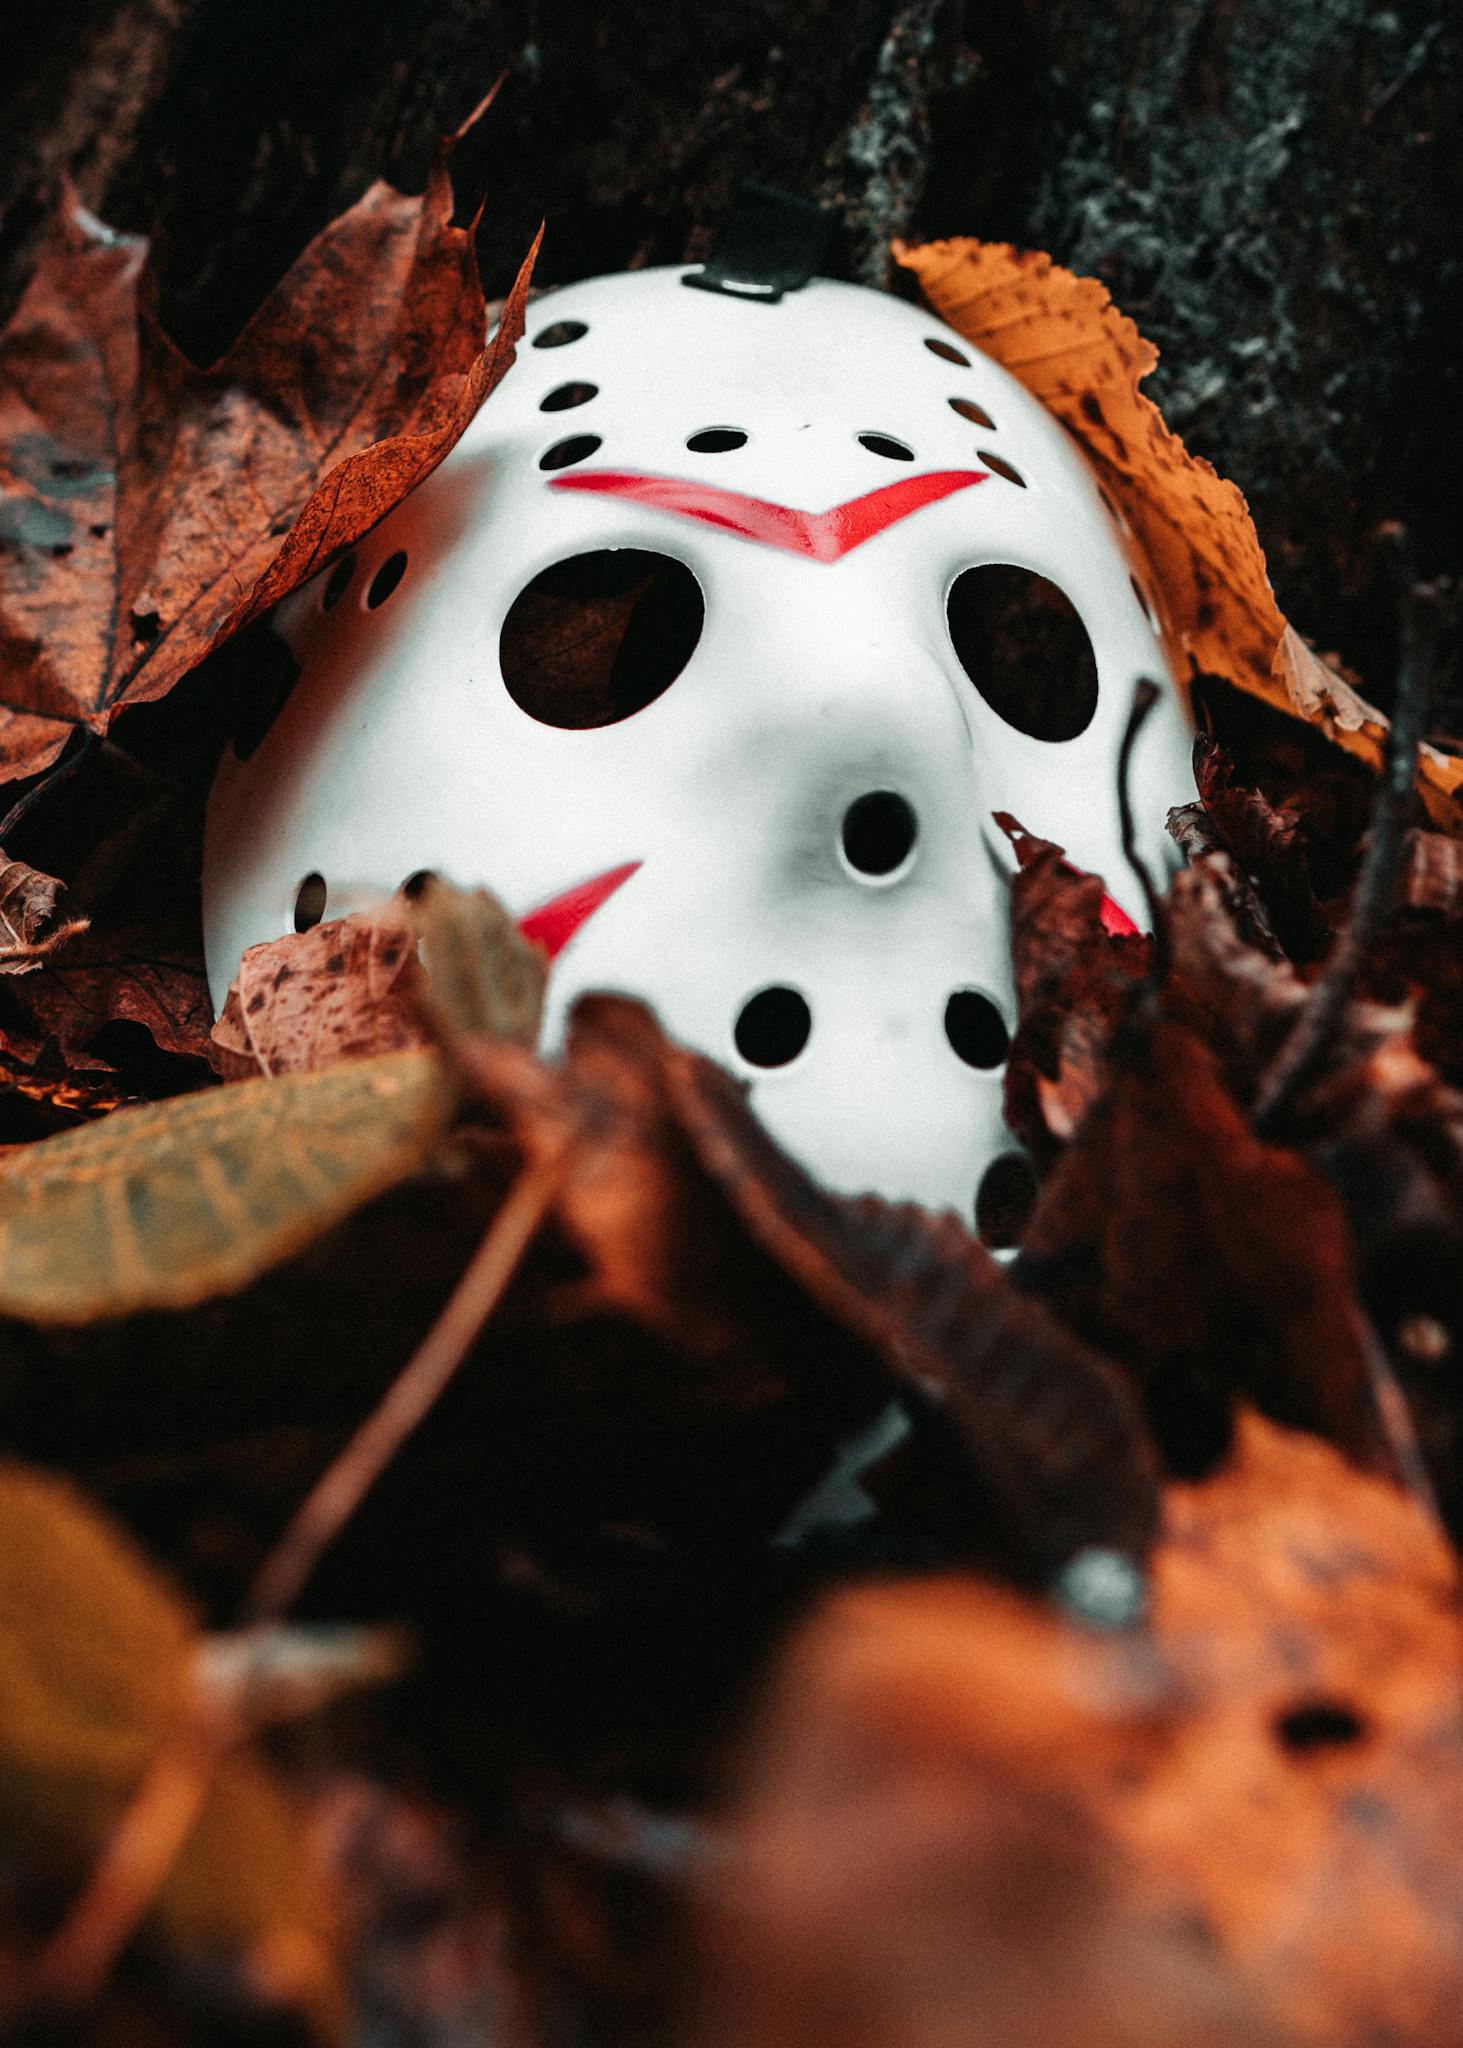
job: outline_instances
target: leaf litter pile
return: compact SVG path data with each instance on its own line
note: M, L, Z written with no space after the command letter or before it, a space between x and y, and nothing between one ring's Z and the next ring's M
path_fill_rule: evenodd
M454 226L446 151L420 198L376 186L307 250L221 361L199 369L157 327L147 252L67 203L0 346L0 764L6 781L0 874L0 2035L38 2041L824 2044L1434 2043L1454 2037L1463 1989L1463 1381L1463 754L1426 725L1448 593L1414 583L1394 534L1400 653L1390 722L1279 616L1240 493L1187 455L1138 388L1154 354L1096 285L1006 247L960 241L898 251L934 310L1018 375L1078 435L1153 566L1194 689L1196 798L1167 821L1186 860L1143 937L1104 928L1101 886L1012 819L1011 939L1020 1012L1005 1081L1009 1126L1034 1168L997 1261L956 1217L823 1192L762 1133L737 1082L619 995L581 999L559 1059L534 1055L548 962L489 897L440 886L252 951L215 1026L201 969L197 885L201 804L224 737L263 730L291 683L269 608L355 542L442 459L513 360L532 257L489 331L468 229Z

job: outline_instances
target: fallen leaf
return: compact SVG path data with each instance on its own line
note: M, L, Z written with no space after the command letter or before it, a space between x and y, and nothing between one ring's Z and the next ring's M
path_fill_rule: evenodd
M199 1644L190 1616L123 1534L60 1482L9 1462L0 1464L0 1823L6 1843L7 1922L28 1918L42 1902L78 1896L138 1789L194 1709L193 1667ZM260 2007L306 2019L319 2040L338 2038L343 2018L336 1931L323 1873L312 1862L300 1816L272 1774L245 1748L211 1761L212 1779L180 1789L198 1808L159 1884L143 1933L189 1972L232 1970ZM12 2022L25 1971L12 1957L0 1988L0 2010Z
M954 1460L966 1477L958 1510L963 1532L1023 1576L1042 1578L1094 1544L1141 1558L1154 1528L1155 1472L1150 1443L1125 1378L1019 1293L958 1220L876 1200L845 1201L824 1191L768 1137L748 1107L743 1086L709 1060L669 1041L645 1006L624 997L585 996L572 1011L562 1077L508 1049L479 1069L483 1088L529 1154L551 1152L574 1130L570 1168L556 1206L560 1224L591 1270L568 1289L582 1314L589 1301L642 1322L665 1342L706 1358L707 1381L697 1394L720 1405L770 1399L774 1385L817 1397L841 1438L868 1426L890 1399L905 1399L937 1465Z
M977 1580L910 1584L845 1592L791 1645L758 1730L731 1840L701 1898L713 1958L712 2013L759 2014L763 2025L712 2034L713 2039L892 2045L984 2039L991 1995L1018 2006L991 2038L1070 2041L1072 2005L1052 2010L1034 1954L1063 1988L1092 1997L1092 2037L1104 2044L1278 2037L1329 2048L1382 2039L1410 2048L1452 2038L1463 1979L1457 1928L1463 1909L1463 1635L1455 1560L1427 1512L1383 1481L1355 1472L1331 1447L1243 1416L1228 1465L1204 1482L1167 1489L1164 1532L1153 1558L1150 1627L1104 1639ZM988 1861L991 1835L1017 1853ZM972 1944L996 1975L968 1967ZM998 1930L1015 1952L1006 1970Z
M488 890L462 891L432 876L412 906L412 924L420 938L427 976L421 1003L449 1049L463 1040L501 1040L531 1049L538 1042L542 1021L549 955L542 943L526 937L501 903Z
M34 1322L76 1324L124 1316L148 1308L182 1308L234 1290L307 1244L354 1208L403 1177L424 1160L446 1123L452 1096L438 1060L419 1049L117 1111L100 1122L35 1144L0 1164L0 1314Z
M66 916L61 907L65 885L20 861L9 860L0 848L0 973L21 974L33 971L48 955L87 928L85 919Z
M1358 1306L1349 1231L1341 1199L1318 1170L1292 1150L1259 1141L1224 1082L1219 1057L1189 1026L1159 1012L1130 1025L1112 1065L1111 1083L1047 1178L1023 1239L1017 1274L1092 1344L1135 1371L1168 1459L1180 1470L1201 1468L1223 1442L1234 1400L1241 1394L1280 1419L1316 1428L1366 1460L1385 1456L1368 1371L1368 1329Z
M1105 1084L1107 1042L1149 969L1150 941L1144 936L1111 935L1103 923L1104 890L1099 877L1079 874L1065 860L1062 849L1027 834L1008 813L996 813L996 820L1012 841L1019 865L1011 886L1011 944L1018 1013L1004 1080L1007 1125L1044 1170L1076 1129Z
M1190 676L1215 673L1281 710L1313 723L1339 745L1377 769L1385 752L1386 722L1289 627L1277 606L1244 496L1202 459L1190 456L1139 387L1157 362L1157 350L1117 308L1098 279L1076 277L1043 254L963 237L912 246L896 242L895 252L938 315L1018 378L1079 439L1150 561L1163 599L1166 626ZM1463 761L1424 747L1418 783L1431 820L1445 830L1463 831Z
M198 661L360 537L443 459L514 357L533 257L531 251L488 343L471 230L455 227L445 145L419 198L378 183L307 248L225 355L207 369L188 363L156 325L143 245L106 228L67 195L23 301L0 341L0 479L6 489L6 546L0 556L0 647L7 682L0 726L0 775L27 776L56 758L76 725L103 732L119 708L163 697Z
M394 1052L426 1043L415 930L405 904L398 902L252 947L244 955L212 1035L227 1079L308 1071L343 1060Z

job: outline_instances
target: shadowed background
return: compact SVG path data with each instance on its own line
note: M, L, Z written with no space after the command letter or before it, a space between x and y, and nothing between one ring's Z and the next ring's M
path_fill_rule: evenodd
M0 295L14 303L43 212L64 173L108 220L163 238L163 315L182 346L201 359L216 354L308 238L379 173L418 186L434 136L458 123L497 73L508 72L499 102L455 160L460 201L487 200L481 250L489 296L504 289L541 215L549 222L539 282L700 255L741 176L767 176L841 208L846 223L833 267L868 282L886 282L889 237L970 234L1042 247L1075 269L1098 275L1164 354L1148 389L1189 444L1238 481L1251 501L1283 608L1324 649L1336 651L1385 702L1395 659L1392 607L1369 537L1380 518L1405 519L1426 573L1458 573L1460 216L1463 212L1463 29L1433 0L1377 8L1359 0L1110 0L1033 0L999 6L975 0L705 0L677 9L644 0L49 0L44 8L11 8L0 30ZM1456 695L1437 708L1445 727L1463 724Z

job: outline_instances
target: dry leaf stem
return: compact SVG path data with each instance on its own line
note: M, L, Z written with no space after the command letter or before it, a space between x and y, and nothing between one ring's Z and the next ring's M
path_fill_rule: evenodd
M439 1398L506 1289L562 1182L568 1161L568 1146L534 1160L525 1168L487 1232L434 1326L387 1393L306 1496L259 1572L245 1608L245 1622L256 1626L277 1619L289 1608L368 1491Z

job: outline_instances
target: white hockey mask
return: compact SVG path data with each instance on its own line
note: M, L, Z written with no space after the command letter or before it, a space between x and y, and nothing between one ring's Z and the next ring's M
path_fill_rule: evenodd
M970 1211L985 1168L1012 1146L1002 1118L1003 1059L1014 1019L1009 930L1010 845L991 814L1003 810L1105 879L1114 925L1141 918L1141 892L1121 850L1115 771L1137 677L1172 675L1134 546L1067 433L1020 384L923 310L871 289L817 279L772 305L685 287L686 271L661 268L564 287L532 304L517 363L447 460L346 559L286 600L276 618L302 673L265 739L247 759L227 755L210 802L204 880L204 935L216 1006L249 945L368 906L423 870L494 890L554 954L544 1037L551 1050L579 993L608 987L647 999L670 1032L746 1076L757 1112L788 1149L831 1186ZM1186 720L1171 690L1139 736L1130 778L1143 855L1163 870L1165 808L1192 795Z

